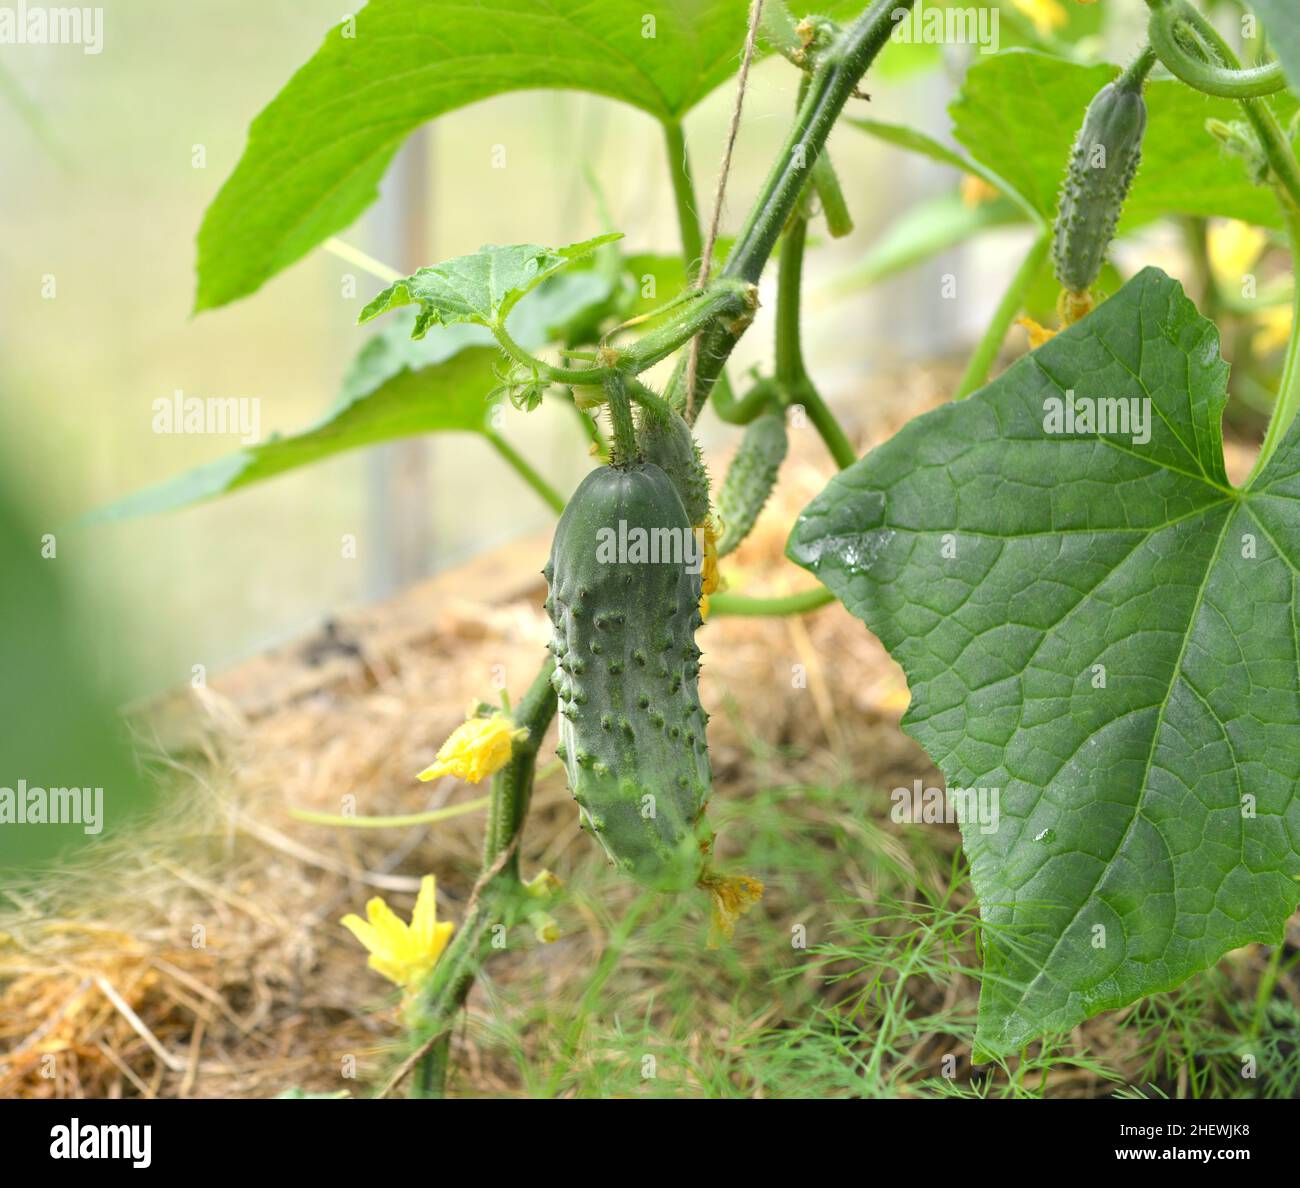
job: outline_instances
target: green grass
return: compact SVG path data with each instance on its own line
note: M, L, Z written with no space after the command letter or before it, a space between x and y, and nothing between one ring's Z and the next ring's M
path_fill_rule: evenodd
M739 922L733 947L709 952L705 897L642 895L584 850L556 916L571 933L553 947L532 946L522 959L489 966L467 1037L495 1082L524 1097L1036 1097L1061 1095L1170 1097L1293 1096L1300 1092L1300 1016L1291 997L1297 961L1256 946L1172 991L1091 1021L1074 1034L1032 1045L1018 1060L972 1072L969 1059L978 993L980 924L953 829L890 824L885 794L853 785L797 787L772 783L745 800L716 801L710 815L719 831L722 869L756 875L768 885L763 903ZM488 1092L461 1062L451 1072L451 1091L463 1095ZM1242 1077L1242 1056L1255 1055L1257 1076Z

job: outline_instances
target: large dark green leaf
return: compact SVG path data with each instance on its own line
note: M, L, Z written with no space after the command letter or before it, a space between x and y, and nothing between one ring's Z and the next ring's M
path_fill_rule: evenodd
M985 923L986 963L976 1047L981 1054L1007 1054L1044 1033L1067 1030L1086 1017L1174 985L1247 941L1279 941L1300 890L1300 421L1249 489L1235 491L1226 480L1220 435L1228 368L1219 356L1217 332L1165 274L1148 268L1095 311L967 400L928 413L832 481L799 517L788 550L876 633L907 673L913 701L903 721L955 787L997 789L1000 818L965 819L961 829ZM1146 400L1151 432L1049 432L1048 414L1069 392L1081 401Z
M199 235L197 311L221 305L248 294L331 235L349 225L376 197L378 182L404 138L420 123L502 92L545 87L586 90L624 101L666 121L677 119L735 70L746 27L747 0L492 0L491 4L446 0L371 0L349 25L331 30L321 48L253 122L243 157L209 209Z

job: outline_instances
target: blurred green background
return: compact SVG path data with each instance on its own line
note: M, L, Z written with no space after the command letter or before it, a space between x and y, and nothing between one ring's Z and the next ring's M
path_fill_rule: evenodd
M6 167L0 180L0 295L5 349L0 354L0 425L33 523L52 531L85 511L238 449L237 436L154 434L152 401L172 394L259 399L262 437L305 427L332 405L346 366L367 337L354 316L381 283L324 251L314 252L250 298L192 320L194 238L204 210L240 156L248 123L315 49L340 12L324 0L106 0L103 53L89 56L78 46L0 46L0 136ZM482 439L456 436L350 454L189 511L62 533L58 563L68 588L97 622L94 663L132 697L186 681L197 663L211 673L314 626L335 610L372 600L551 518ZM582 167L588 162L629 250L676 250L678 241L658 125L630 107L570 92L527 92L482 102L424 128L404 150L380 201L343 239L404 272L491 242L569 243L605 229ZM806 354L832 402L853 405L872 375L907 358L930 357L975 334L999 290L1025 231L998 232L969 250L988 290L960 303L934 302L936 277L952 267L942 256L871 291L831 302L817 291L860 258L886 221L916 198L955 186L952 172L841 127L831 145L858 228L848 239L817 244L809 260ZM918 124L946 136L945 105L960 78L964 49L946 64L937 49L890 46L862 114ZM724 232L740 219L787 125L797 79L789 64L773 58L754 68L729 186ZM504 434L566 492L588 463L573 422L545 410L511 417ZM734 90L727 84L689 116L686 128L702 202L712 191ZM737 354L733 375L769 355L771 299ZM700 426L706 445L726 444L729 433L708 417ZM342 556L343 535L357 536L357 558ZM506 169L492 167L495 145L506 146ZM356 276L355 296L343 295L346 276Z

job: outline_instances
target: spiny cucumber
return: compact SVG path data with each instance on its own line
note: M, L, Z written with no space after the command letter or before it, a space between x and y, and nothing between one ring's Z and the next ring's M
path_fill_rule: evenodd
M562 760L585 827L591 830L614 862L645 886L677 891L696 884L703 875L712 837L703 820L711 785L705 714L698 697L699 650L695 644L701 588L699 545L681 498L665 471L653 461L599 467L580 484L559 520L545 574L551 590L545 606L551 621Z
M718 544L718 556L724 556L732 551L748 536L774 488L779 470L787 451L787 433L784 418L778 411L761 414L747 426L738 451L727 472L717 498L717 511L721 524L721 535Z
M1086 293L1100 273L1124 203L1139 165L1146 122L1146 107L1142 95L1142 76L1129 73L1099 91L1089 106L1071 153L1054 230L1053 259L1057 278L1068 293Z
M702 460L699 447L690 428L678 412L670 408L665 415L643 407L640 411L637 441L643 459L663 470L678 493L691 525L698 527L708 518L710 504L710 480Z

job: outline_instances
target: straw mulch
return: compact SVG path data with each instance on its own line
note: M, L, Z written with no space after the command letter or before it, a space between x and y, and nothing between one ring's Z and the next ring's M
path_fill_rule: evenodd
M363 951L336 921L377 893L405 912L422 873L437 874L440 917L458 920L478 867L482 814L461 816L430 829L346 830L298 822L289 808L374 815L415 812L472 799L483 792L446 779L430 788L413 780L475 698L494 699L498 677L518 697L536 672L547 636L540 571L548 542L523 541L458 582L454 575L383 606L344 616L317 637L150 708L135 724L167 789L164 813L144 831L101 844L51 877L0 891L0 1097L269 1096L295 1085L335 1091L357 1061L362 1083L383 1074L394 1029L387 984L366 968ZM874 638L837 606L803 619L718 619L700 637L706 656L703 683L719 797L745 794L754 737L773 747L782 777L811 783L844 777L887 788L933 772L925 758L896 728L907 698L902 675ZM723 568L734 589L777 595L813 584L782 557L788 525L831 473L812 430L794 434L779 493L751 539ZM565 872L595 858L560 777L540 782L523 844L526 866ZM460 1050L467 1086L485 1093L510 1090L501 1073ZM900 379L914 406L937 403L950 385L920 372ZM904 416L889 412L865 428L863 445L888 437ZM590 964L599 936L548 957ZM807 689L792 688L791 664L806 666ZM507 969L528 953L498 958Z

